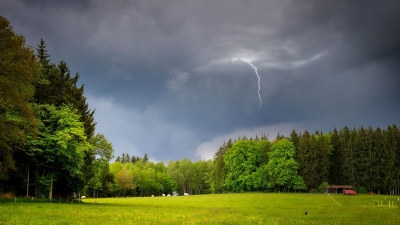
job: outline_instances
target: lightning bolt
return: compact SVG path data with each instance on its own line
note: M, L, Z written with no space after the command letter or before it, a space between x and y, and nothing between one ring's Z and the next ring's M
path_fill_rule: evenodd
M261 95L260 92L260 83L261 79L258 73L258 69L250 60L241 58L239 59L234 58L233 61L239 60L244 62L248 64L253 68L258 79L258 90L257 94L258 92L259 102L259 110L261 109L262 101Z

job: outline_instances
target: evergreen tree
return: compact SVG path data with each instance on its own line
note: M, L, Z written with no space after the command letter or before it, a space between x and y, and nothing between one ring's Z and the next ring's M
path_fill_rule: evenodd
M368 136L366 131L362 125L357 131L354 143L355 164L356 176L356 187L365 187L370 179L370 174L369 174L371 166L370 157L372 153L371 151L372 149L372 137Z
M300 135L296 133L297 132L293 129L290 134L290 140L293 144L295 146L296 152L299 145L300 137L299 137Z
M341 147L339 133L337 129L335 128L332 132L331 140L332 146L332 153L330 156L329 163L330 161L330 167L328 183L333 184L344 184L346 183L343 176L342 164L343 162L343 152Z
M126 162L126 157L125 153L122 153L121 162L122 163L126 163L127 161Z
M299 169L298 171L300 176L302 177L309 188L316 188L319 184L314 182L313 171L313 166L314 166L312 162L312 152L314 152L313 148L315 148L315 144L312 137L307 130L298 138L300 139L296 151L295 159L298 163Z
M37 56L39 63L40 68L41 66L41 73L46 75L47 73L44 71L42 70L46 70L50 68L51 67L51 63L50 56L46 48L47 47L43 39L41 38L37 48L36 47L37 52Z
M37 48L37 52L36 56L40 65L36 76L34 101L38 104L46 104L55 105L56 107L60 107L64 105L70 105L76 110L79 115L79 120L83 123L85 134L88 140L93 136L95 131L94 112L90 110L84 95L84 87L82 84L79 88L77 83L79 78L79 74L77 74L73 77L71 77L69 69L65 61L60 61L58 65L51 63L50 55L48 53L45 42L42 38ZM85 166L83 169L86 177L90 177L93 175L93 171L88 169L94 161L95 157L90 149L84 149L85 158L84 156Z
M36 56L39 66L37 71L35 75L35 85L34 102L38 104L49 104L51 103L49 99L51 96L49 92L50 88L50 84L49 77L57 73L57 70L55 65L51 63L50 56L46 48L47 47L43 39L41 39L39 44L36 50Z
M332 153L333 147L331 141L331 137L332 137L331 133L322 134L322 131L318 136L317 133L314 137L316 146L315 148L316 152L314 153L315 155L315 162L314 160L315 168L315 181L318 185L317 187L326 182L328 182L330 167L330 157Z
M147 153L145 153L143 158L143 162L148 162L149 158L148 160L148 156Z
M384 134L383 145L384 152L384 156L381 163L385 162L384 167L384 183L386 190L391 191L388 193L394 193L398 179L399 174L400 162L399 163L400 157L400 132L396 125L392 125L394 126L389 126Z
M94 134L95 128L94 115L94 111L90 110L84 95L84 85L78 86L79 75L78 73L73 77L71 77L69 69L65 61L60 61L58 65L52 64L43 39L41 39L37 48L37 52L36 56L39 62L40 68L36 76L37 80L35 90L35 102L39 104L51 104L56 106L71 105L77 110L80 115L80 121L84 123L85 133L89 140Z
M340 147L343 154L342 170L343 170L344 181L348 184L356 186L356 166L355 168L356 160L356 156L354 150L354 141L356 134L356 133L355 129L350 130L346 125L341 131L340 138Z
M366 131L367 138L366 136L367 146L367 161L365 173L366 173L366 178L363 184L362 184L366 189L367 187L367 191L374 192L378 190L379 188L380 183L379 172L379 157L378 152L380 148L379 145L379 141L376 137L375 131L373 130L371 126L369 126L367 132Z

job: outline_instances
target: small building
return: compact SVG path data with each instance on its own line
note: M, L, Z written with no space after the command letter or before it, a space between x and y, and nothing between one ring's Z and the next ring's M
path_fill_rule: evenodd
M350 185L329 185L331 186L326 186L324 190L325 194L326 193L341 194L344 193L345 190L353 190L353 187Z
M347 189L345 190L343 190L343 194L346 195L357 195L356 191Z

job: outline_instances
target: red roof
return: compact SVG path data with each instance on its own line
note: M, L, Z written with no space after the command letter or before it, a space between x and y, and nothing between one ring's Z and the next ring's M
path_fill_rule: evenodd
M348 195L357 195L357 193L353 190L343 190L343 194Z

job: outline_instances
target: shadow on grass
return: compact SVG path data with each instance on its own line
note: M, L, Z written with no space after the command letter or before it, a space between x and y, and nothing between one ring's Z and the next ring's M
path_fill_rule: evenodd
M79 199L75 199L73 200L58 198L60 199L54 199L51 201L48 200L50 199L40 198L0 198L0 203L6 204L7 203L46 203L50 204L61 203L65 203L72 204L70 203L77 204L81 204L85 203L81 200Z

